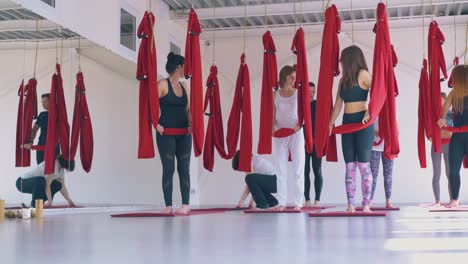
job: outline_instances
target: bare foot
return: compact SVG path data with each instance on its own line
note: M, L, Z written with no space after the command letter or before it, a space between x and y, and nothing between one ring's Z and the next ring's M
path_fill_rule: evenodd
M460 205L459 201L457 200L453 200L445 207L450 208L459 207Z
M370 208L371 206L372 208L372 200L370 200L368 204Z
M348 205L348 207L346 211L352 213L356 212L355 211L355 209L353 205Z
M278 209L279 211L283 211L287 208L284 206L279 206Z
M317 208L321 207L320 203L321 202L316 200L314 203L313 207Z
M269 210L279 211L280 210L280 206L273 206L275 207L270 207Z
M386 208L388 209L393 208L393 206L391 202L389 201L391 200L387 200L386 204Z
M362 211L365 213L371 213L372 212L369 205L365 205L365 207L364 205Z
M261 211L270 209L268 208L261 208L255 207L250 210L254 210Z
M305 202L304 207L311 207L311 201L309 200Z
M171 206L167 206L162 212L161 210L161 213L168 214L172 213L172 207Z
M186 214L188 213L190 209L189 210L189 205L183 205L178 209L177 209L175 213L180 214Z
M295 211L301 211L302 210L300 206L296 206L292 209Z

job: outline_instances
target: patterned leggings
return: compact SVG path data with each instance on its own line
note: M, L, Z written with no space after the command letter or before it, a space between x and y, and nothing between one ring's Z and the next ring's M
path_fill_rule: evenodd
M350 163L346 163L346 173L345 180L347 196L349 205L354 205L354 201L356 190L356 171L358 167L361 174L361 188L363 200L362 201L362 206L369 205L371 193L372 185L372 176L369 163L348 162Z
M377 179L379 172L380 159L382 160L384 181L385 196L387 200L391 198L392 184L393 164L393 160L389 160L384 157L383 152L379 151L372 151L371 153L370 164L373 177L373 180L371 196L371 201L374 197L375 189L376 189Z

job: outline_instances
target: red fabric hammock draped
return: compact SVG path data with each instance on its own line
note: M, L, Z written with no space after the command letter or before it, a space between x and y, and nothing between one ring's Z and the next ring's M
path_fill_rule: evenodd
M330 135L329 130L330 117L333 107L333 87L334 77L340 75L339 62L340 50L338 36L341 29L341 20L336 6L332 4L325 12L325 22L322 40L321 59L319 76L318 80L316 118L315 124L314 139L316 153L319 158L327 155L327 161L338 161L337 155L336 138L334 134Z
M214 161L214 146L222 159L231 159L234 155L240 138L239 171L251 172L252 148L252 125L251 106L250 83L249 71L248 66L245 62L245 54L242 54L241 59L232 106L228 121L227 142L227 151L225 151L222 115L220 98L219 85L217 77L218 72L216 66L212 66L210 70L210 74L207 81L207 88L205 99L205 112L209 103L210 109L208 125L205 142L203 157L204 168L210 171L213 171ZM241 119L241 112L242 114L242 122Z
M154 38L154 29L155 17L152 12L146 11L138 29L137 35L141 40L138 57L136 77L139 81L139 133L138 156L139 159L146 159L155 157L154 142L153 140L152 127L156 128L159 122L159 98L157 86L157 73L156 50Z
M440 97L441 91L441 77L440 72L442 72L446 80L448 78L446 68L445 60L442 45L445 40L444 36L439 27L436 21L432 21L429 28L428 43L429 75L431 96L432 118L433 125L432 126L432 142L436 153L441 153L441 131L436 122L440 119L441 113L441 101Z
M431 117L432 116L430 102L429 83L427 59L424 59L423 64L421 71L419 83L419 91L418 114L418 138L417 142L418 148L418 156L421 168L427 168L426 156L425 137L430 138L432 130L432 126Z
M185 64L184 71L186 79L190 78L190 86L191 90L190 97L190 105L192 125L192 129L194 153L196 157L200 156L202 152L204 139L204 125L203 102L202 66L201 65L200 48L199 37L201 33L201 29L195 9L194 11L193 7L190 11L187 31L185 55Z
M453 88L453 77L451 73L448 83L448 87L450 88ZM453 61L453 65L454 67L459 65L459 58L457 57L455 57Z
M70 160L69 155L70 154L69 143L70 129L68 121L63 87L63 81L61 75L60 65L56 63L56 73L53 74L52 81L49 103L48 125L45 149L45 174L49 174L54 173L56 156L56 146L60 144L61 154L65 160Z
M299 125L304 126L306 153L313 153L313 145L312 124L310 108L309 78L308 77L309 73L308 69L307 58L305 43L305 34L301 26L297 31L294 38L292 43L291 50L295 53L297 57L296 72L296 87L298 90L298 109Z
M260 121L259 138L257 153L260 154L272 154L272 138L273 116L274 103L273 100L273 91L277 89L278 85L278 74L276 54L276 48L271 33L267 30L262 39L264 48L263 67L262 92L261 95Z
M78 138L80 143L80 158L83 169L88 173L91 169L93 154L93 148L94 144L93 137L92 124L85 93L86 91L84 82L83 73L79 72L76 76L77 82L75 89L75 101L73 118L70 151L70 159L74 161L78 146Z
M30 139L32 128L32 121L37 118L38 113L37 104L37 94L36 90L37 84L37 79L30 79L25 87L24 84L24 79L22 82L18 91L19 100L17 120L16 137L16 156L15 167L29 167L31 158L31 151L22 147L22 145L26 144Z
M392 159L399 153L399 144L397 139L398 133L397 129L395 125L396 115L394 105L395 90L396 84L394 74L394 60L391 45L385 4L379 3L377 9L377 23L374 29L376 36L374 50L373 72L371 95L369 106L370 120L365 124L358 123L342 125L334 128L333 133L338 134L351 133L365 128L371 125L380 114L385 106L384 115L380 117L389 119L378 125L384 124L380 129L381 136L385 141L385 146L384 150L386 158Z

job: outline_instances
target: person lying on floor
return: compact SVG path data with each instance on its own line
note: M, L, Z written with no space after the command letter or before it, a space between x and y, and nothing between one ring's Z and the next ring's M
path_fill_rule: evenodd
M35 207L35 203L36 199L41 199L46 202L45 206L52 206L53 198L56 193L60 191L70 207L74 207L75 205L69 195L65 182L65 170L69 171L73 171L75 166L74 161L66 161L60 154L55 161L55 169L53 174L45 175L45 162L42 162L33 169L19 177L16 182L17 190L23 193L28 193L32 194L31 207Z
M271 194L277 192L277 182L275 169L273 164L265 157L267 155L253 155L252 160L252 173L246 173L245 181L247 186L245 188L241 200L242 202L248 196L249 192L251 193L256 205L255 209L259 210L272 209L278 209L278 200ZM239 167L239 151L237 151L232 160L232 168L237 171Z

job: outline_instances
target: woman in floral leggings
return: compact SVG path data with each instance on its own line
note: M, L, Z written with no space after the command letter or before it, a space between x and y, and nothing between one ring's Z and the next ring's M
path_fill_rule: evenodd
M384 151L384 141L380 142L379 134L378 119L374 123L374 142L372 152L371 151L370 163L373 179L372 183L371 200L371 204L374 197L379 171L380 160L382 160L383 168L384 184L386 203L386 208L392 208L391 200L392 184L393 164L393 160L390 160L384 157L383 153Z

